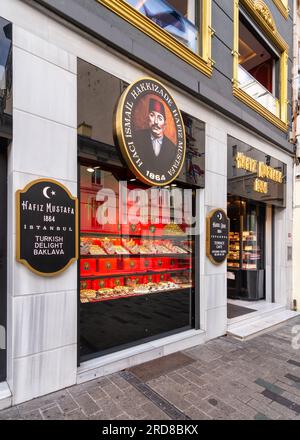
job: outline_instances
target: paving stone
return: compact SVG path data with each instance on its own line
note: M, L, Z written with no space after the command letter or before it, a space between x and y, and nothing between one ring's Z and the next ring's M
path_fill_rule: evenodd
M126 403L127 401L132 402L139 406L144 404L144 403L148 402L148 400L142 393L137 390L133 388L129 388L126 393L116 399L115 400L116 403L124 402Z
M276 385L273 384L260 378L257 378L255 382L256 384L261 386L277 394L281 394L285 391L284 390Z
M262 402L257 401L256 399L253 399L246 404L249 406L250 406L258 412L262 413L267 416L271 419L276 419L280 418L281 414L282 413L280 413L274 409L271 408L270 405L267 405Z
M222 401L219 397L215 396L211 396L210 398L206 399L211 405L220 411L226 413L227 415L231 414L235 412L235 409L231 406Z
M0 420L13 420L18 418L22 416L21 415L18 407L16 406L0 411Z
M228 420L229 418L228 414L215 408L214 408L210 410L209 414L212 418L214 420Z
M124 410L117 405L117 404L110 400L100 404L100 408L98 412L89 417L90 419L109 420L113 419L119 416L124 413ZM125 414L127 414L126 411Z
M190 402L189 402L178 393L169 387L165 385L161 385L154 388L157 393L160 394L163 398L167 400L181 411L183 411L191 406Z
M79 408L75 410L67 413L64 418L66 420L88 420L88 418Z
M176 372L168 375L169 378L175 382L182 385L189 383L187 378L184 377Z
M295 386L291 386L280 381L279 381L275 383L284 390L292 394L294 394L299 397L300 397L300 389L299 389Z
M103 392L104 390L106 394L112 398L115 399L122 397L124 395L124 391L123 391L117 386L111 382L109 384L105 384L102 388Z
M74 397L75 400L78 404L81 409L84 413L85 415L89 416L99 411L99 407L91 397L86 393L85 394L81 394L78 396Z
M119 387L123 391L128 389L129 387L130 389L130 384L125 380L118 374L111 376L110 379L113 384Z
M252 418L256 415L257 411L256 411L251 407L246 404L242 403L240 400L232 398L226 397L222 399L236 410L240 412L246 416L248 416Z
M141 407L143 411L147 414L147 419L150 420L170 420L170 417L161 410L155 405L150 402L148 402L141 406Z
M300 420L300 366L299 355L290 347L291 323L287 323L275 332L258 336L248 341L241 342L227 336L210 341L206 344L186 350L176 360L186 360L183 366L178 362L176 366L170 363L164 371L157 368L156 372L159 376L145 383L126 370L103 377L47 395L5 410L0 411L0 419L46 419L53 420L61 418L67 420L93 419L98 420L125 420L129 419L150 420L199 420L211 418L216 419L246 420L285 419ZM295 322L300 322L300 317Z
M67 394L56 400L56 401L58 405L61 409L63 413L67 413L74 410L78 408L78 405L69 393Z
M259 413L253 418L256 420L270 420L270 418L269 418L265 415L261 413Z
M198 347L187 350L184 352L186 353L190 356L201 361L208 362L215 360L221 357L221 354L202 345Z
M199 386L205 385L206 382L202 378L195 374L189 371L186 371L188 372L182 374L188 381L193 383Z
M194 406L191 407L185 410L185 414L186 414L193 420L209 420L213 418L209 415L205 413L198 408Z
M25 420L43 420L42 414L40 410L32 410L34 411L30 411L23 414L22 419Z
M274 401L270 403L270 408L275 410L276 411L281 415L280 418L280 419L287 418L294 419L298 414L284 406L275 401Z
M112 419L113 420L130 420L130 417L126 414L122 414Z
M42 416L44 420L59 420L64 419L64 416L61 410L58 405L55 405L51 407L43 410L41 409Z
M103 400L104 399L108 398L108 394L102 389L100 387L96 387L87 390L88 395L95 401Z
M18 405L21 414L21 416L23 412L27 412L35 410L41 408L45 408L53 406L56 402L56 399L58 399L66 394L65 390L54 393L50 394L49 394L45 396L38 398L33 399L29 401Z

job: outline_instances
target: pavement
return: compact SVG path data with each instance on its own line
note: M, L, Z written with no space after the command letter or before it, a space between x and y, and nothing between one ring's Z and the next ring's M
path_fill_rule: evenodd
M251 339L242 342L229 336L224 336L193 348L158 359L135 367L62 390L1 411L0 419L23 420L80 420L84 419L105 420L188 420L223 419L246 420L287 419L300 420L300 316Z

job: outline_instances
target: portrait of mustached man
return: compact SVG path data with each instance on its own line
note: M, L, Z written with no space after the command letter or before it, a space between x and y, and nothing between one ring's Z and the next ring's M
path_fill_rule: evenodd
M144 163L144 165L149 166L149 170L163 175L172 165L176 157L177 149L176 145L164 134L167 126L167 121L165 109L163 104L159 99L151 98L149 102L147 121L145 124L148 128L136 130L134 134L134 142L141 159Z

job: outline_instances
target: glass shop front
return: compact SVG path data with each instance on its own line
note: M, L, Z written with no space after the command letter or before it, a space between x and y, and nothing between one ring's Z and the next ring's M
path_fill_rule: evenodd
M120 96L127 86L123 81L86 62L78 60L78 163L80 207L80 260L78 277L79 297L79 361L83 361L186 330L197 328L197 324L199 288L197 274L199 262L199 237L194 230L197 207L197 191L204 186L205 146L204 123L186 114L182 113L186 134L187 151L185 164L177 178L169 185L157 187L140 182L124 162L113 135L113 121L115 109Z
M273 246L273 238L270 243L266 241L266 229L270 232L269 236L274 237L274 215L276 215L276 209L285 207L285 199L286 165L249 145L229 136L228 141L228 188L227 211L230 222L229 245L229 253L227 261L227 290L228 298L250 301L256 301L266 298L266 254L267 246L270 246L271 253L274 257Z

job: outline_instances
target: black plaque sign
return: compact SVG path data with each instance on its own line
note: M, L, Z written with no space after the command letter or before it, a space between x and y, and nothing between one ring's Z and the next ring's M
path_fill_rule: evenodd
M16 196L17 240L17 245L16 256L18 261L25 265L32 271L37 274L45 276L53 276L63 271L74 261L78 258L77 232L78 234L77 201L65 187L60 183L50 179L39 179L30 183L22 190L17 191Z
M228 254L229 246L229 220L225 212L221 209L215 209L208 214L207 221L207 255L210 260L215 264L221 264L226 258Z
M123 156L128 166L137 178L143 182L152 185L163 186L169 184L179 175L185 161L186 145L185 129L180 111L170 93L163 84L151 78L142 78L129 86L122 95L117 107L114 124L114 134Z

